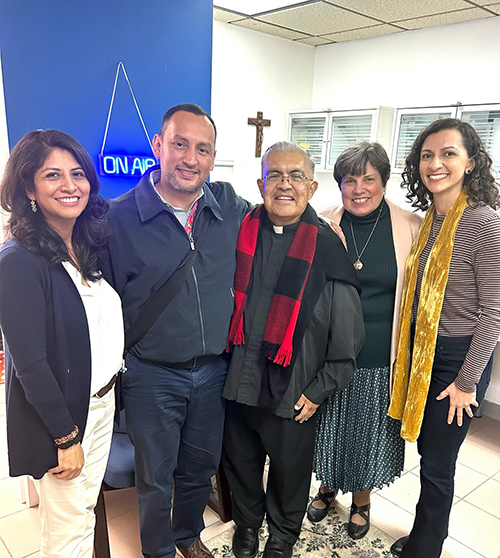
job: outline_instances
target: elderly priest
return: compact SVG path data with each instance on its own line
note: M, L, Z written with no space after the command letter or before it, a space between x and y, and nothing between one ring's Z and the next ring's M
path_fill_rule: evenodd
M289 558L299 534L308 499L315 437L316 412L329 394L346 386L354 373L357 355L364 341L364 330L357 278L340 240L327 224L321 221L308 203L319 185L314 179L314 163L307 152L295 144L280 141L268 149L262 159L262 179L257 180L264 202L247 215L241 226L237 246L237 267L235 277L235 310L231 322L228 345L233 352L223 396L228 400L224 439L223 462L232 494L234 519L237 527L233 540L233 550L237 558L253 558L259 550L258 530L266 514L270 533L264 549L264 558ZM267 491L263 486L263 473L267 454L270 458Z

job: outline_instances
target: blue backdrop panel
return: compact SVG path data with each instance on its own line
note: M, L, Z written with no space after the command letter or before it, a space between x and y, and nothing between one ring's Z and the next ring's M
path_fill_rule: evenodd
M0 41L9 141L11 149L26 132L40 128L57 128L73 136L91 153L97 169L118 61L124 63L145 123L151 137L159 130L164 112L172 105L183 102L193 102L210 111L212 41L212 0L88 0L81 2L62 0L1 0L0 5ZM120 72L105 153L125 153L151 156L151 151L122 72ZM135 185L137 178L101 177L102 194L112 198Z

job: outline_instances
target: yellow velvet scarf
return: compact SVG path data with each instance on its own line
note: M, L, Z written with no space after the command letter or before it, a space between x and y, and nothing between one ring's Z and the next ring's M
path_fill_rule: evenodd
M410 345L412 310L416 287L420 255L428 240L435 212L434 203L428 210L405 266L405 276L398 330L398 353L395 367L393 391L388 413L392 418L402 420L401 436L408 441L416 441L420 432L430 382L439 322L443 303L456 231L464 210L467 206L467 194L463 190L446 215L441 229L432 248L423 274L420 292L419 304L416 321L414 343L410 369Z

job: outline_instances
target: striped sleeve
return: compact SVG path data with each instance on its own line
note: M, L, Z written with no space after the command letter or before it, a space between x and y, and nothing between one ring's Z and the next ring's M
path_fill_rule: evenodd
M489 218L482 221L479 228L468 228L465 232L464 239L469 246L473 247L473 267L477 289L478 305L478 316L471 343L468 353L455 382L458 388L466 392L472 392L480 379L482 373L497 343L500 332L500 218L491 211Z

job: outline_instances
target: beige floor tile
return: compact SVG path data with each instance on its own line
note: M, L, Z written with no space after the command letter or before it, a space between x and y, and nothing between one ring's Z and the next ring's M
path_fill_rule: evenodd
M420 466L420 456L417 450L417 444L415 443L406 442L405 447L405 460L404 467L406 471L412 470Z
M207 543L211 539L226 531L227 530L236 528L233 521L228 522L224 523L220 520L213 524L202 531L201 536L202 542Z
M138 508L137 496L135 488L128 488L126 489L119 489L105 492L106 514L107 514L108 522L126 513Z
M469 440L473 441L486 446L500 453L500 422L491 420L490 423L485 426L471 435L469 436Z
M463 444L458 455L458 462L488 476L492 476L499 472L500 472L500 453L490 448L467 439Z
M208 526L212 525L220 520L220 516L213 510L207 506L205 509L203 516L205 527L210 527Z
M401 478L397 480L390 486L383 489L379 492L380 496L390 501L401 508L414 515L416 505L420 492L420 482L418 476L411 473L405 473Z
M0 459L0 480L4 479L9 478L9 470L8 463L6 459Z
M449 532L450 536L462 544L487 558L498 558L500 550L500 519L494 517L488 513L475 507L467 502L463 500L452 508Z
M496 474L493 478L496 480L500 481L500 472Z
M37 552L40 548L40 523L37 508L31 508L8 516L0 519L0 535L13 558L21 558Z
M119 516L108 522L108 528L112 558L141 558L141 549L139 527L139 518L138 509L135 509Z
M496 480L490 479L465 497L465 501L466 501L499 518L500 520L500 482Z
M11 558L11 556L6 547L1 539L0 540L0 558Z
M449 537L444 541L443 551L440 558L482 558L482 556L473 550L463 545L454 539Z
M40 557L40 553L39 552L35 552L35 553L28 555L30 556L24 557L27 558L38 558Z
M488 476L478 472L458 462L456 466L455 485L455 495L461 498L465 497L472 491L488 480Z
M26 505L21 503L19 499L18 488L18 479L14 478L7 478L0 481L0 500L1 504L0 511L0 517L4 517L17 512L28 509Z
M376 526L395 539L397 539L408 534L412 527L414 518L411 514L387 500L378 494L374 494L371 499L371 506L370 513L371 523Z
M489 417L484 416L480 418L473 418L472 422L467 435L469 437L473 434L479 430L492 422L496 422L494 420Z

